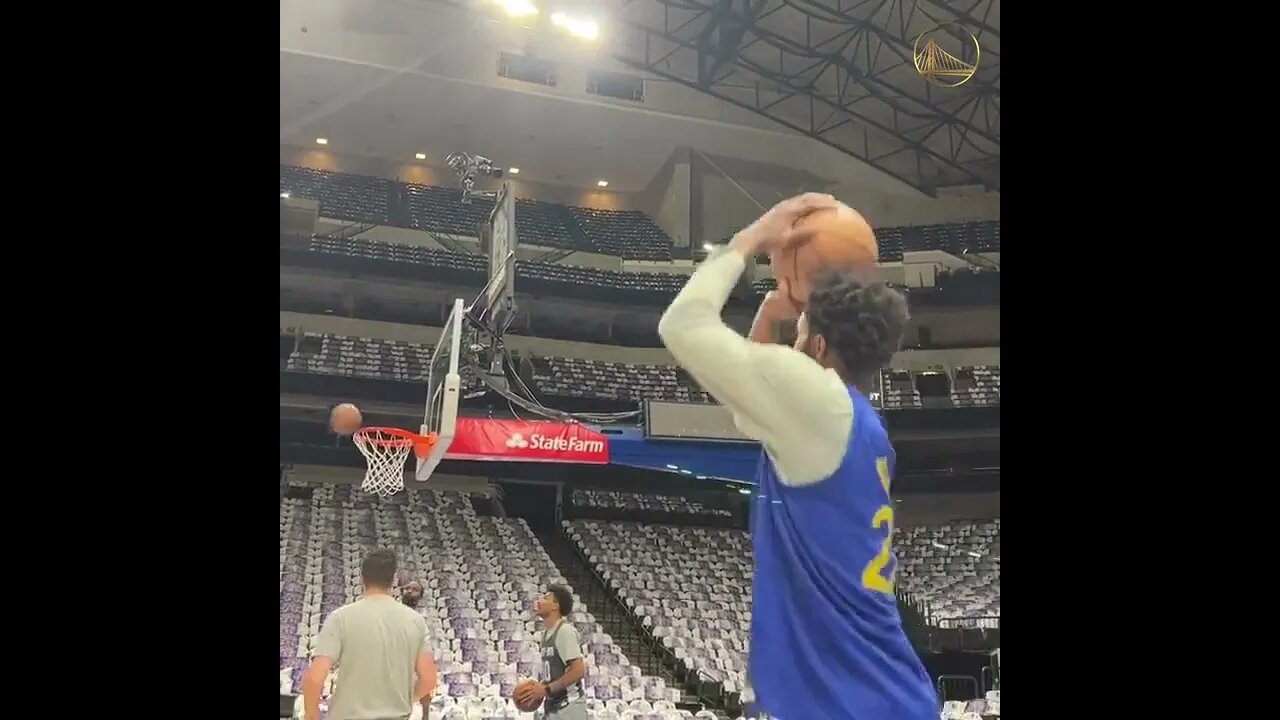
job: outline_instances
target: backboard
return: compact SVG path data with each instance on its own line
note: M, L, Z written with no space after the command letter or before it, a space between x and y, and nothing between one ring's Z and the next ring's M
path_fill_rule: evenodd
M427 378L427 395L423 424L420 432L423 436L433 432L438 436L436 442L427 455L417 461L415 477L420 481L426 481L443 458L455 436L460 396L461 381L459 363L463 329L466 323L465 306L463 299L455 299L438 341L433 350Z
M516 311L514 289L516 273L516 249L519 245L516 227L515 193L510 182L505 182L498 193L493 210L488 220L480 230L481 245L488 258L488 281L469 311L477 324L499 335L506 329Z

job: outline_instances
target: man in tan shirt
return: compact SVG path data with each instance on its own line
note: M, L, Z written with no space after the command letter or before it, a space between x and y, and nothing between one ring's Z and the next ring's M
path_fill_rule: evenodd
M427 644L425 619L416 611L397 601L391 592L397 567L396 557L391 550L379 549L369 553L361 566L365 591L362 598L333 612L324 622L312 660L303 679L305 720L320 720L320 696L327 674L336 666L341 669L329 706L328 720L405 720L414 714L414 702L428 704L436 686L436 669Z

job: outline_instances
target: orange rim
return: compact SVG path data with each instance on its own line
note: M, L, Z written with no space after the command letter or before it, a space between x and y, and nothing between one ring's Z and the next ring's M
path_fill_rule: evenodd
M353 434L353 439L384 447L395 448L403 448L411 445L416 457L420 459L424 458L437 441L437 434L433 432L425 436L406 430L398 428L377 426L368 426L360 429Z

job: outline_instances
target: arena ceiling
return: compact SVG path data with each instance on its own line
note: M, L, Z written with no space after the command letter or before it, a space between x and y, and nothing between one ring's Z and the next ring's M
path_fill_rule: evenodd
M577 53L581 65L644 75L656 83L653 102L646 83L646 107L495 78L497 50L533 51L532 31L496 23L490 15L440 0L281 0L281 144L305 147L325 136L332 151L406 162L421 152L436 166L447 153L462 149L484 153L503 165L520 167L525 179L586 188L605 178L618 191L642 190L677 147L690 147L709 154L810 170L815 184L873 185L894 192L935 194L939 187L967 184L999 189L999 0L961 0L954 6L939 0L874 0L618 0L601 12L607 30L598 47ZM915 35L942 21L957 20L978 35L984 56L976 76L960 88L941 90L922 81L911 62L911 43Z
M301 147L314 146L315 137L327 138L330 150L408 163L418 152L427 156L427 163L442 167L446 155L460 149L484 154L503 166L521 168L521 179L593 189L598 180L607 180L612 191L642 191L678 146L690 146L707 153L789 166L789 160L805 154L812 141L794 134L637 111L584 100L576 101L531 91L518 91L436 75L402 72L323 57L281 53L281 143ZM839 180L819 175L819 185Z
M933 194L939 186L976 185L999 190L999 0L629 0L622 21L638 38L617 55L621 62L663 78L697 88L728 103L751 110L868 163L918 189ZM916 38L940 29L958 46L975 39L981 50L976 73L959 87L944 88L925 82L916 69L913 55Z

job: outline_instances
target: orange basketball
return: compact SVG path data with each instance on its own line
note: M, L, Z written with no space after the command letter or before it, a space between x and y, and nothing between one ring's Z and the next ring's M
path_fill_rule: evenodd
M792 245L771 254L771 263L778 281L785 279L790 286L791 300L802 308L807 302L810 291L809 280L819 269L845 267L868 268L874 266L879 254L873 230L861 214L844 204L835 208L816 211L801 218L796 222L795 227L815 226L819 232L811 239L798 245Z
M330 426L333 432L344 435L349 435L360 429L363 423L361 412L354 404L344 403L337 406L331 411Z
M530 679L517 684L513 691L512 699L518 709L523 712L531 712L537 710L542 703L539 699L521 704L520 698L522 695L522 689L530 686L537 687L539 683Z

